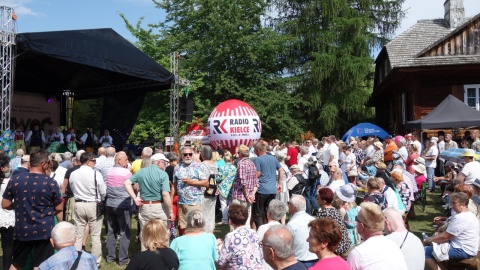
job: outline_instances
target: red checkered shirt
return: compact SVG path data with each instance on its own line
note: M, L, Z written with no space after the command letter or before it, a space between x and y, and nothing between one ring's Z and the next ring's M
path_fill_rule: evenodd
M249 158L245 157L237 163L237 171L235 180L232 186L232 199L235 200L246 201L246 199L243 192L243 188L246 188L248 191L247 195L253 192L254 188L259 186L259 181L256 174L256 168L253 162Z

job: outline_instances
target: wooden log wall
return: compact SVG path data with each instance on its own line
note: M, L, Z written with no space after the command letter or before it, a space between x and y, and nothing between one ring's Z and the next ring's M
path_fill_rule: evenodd
M480 54L480 17L479 17L461 30L448 38L444 41L438 44L420 56L437 56L460 55L469 55Z

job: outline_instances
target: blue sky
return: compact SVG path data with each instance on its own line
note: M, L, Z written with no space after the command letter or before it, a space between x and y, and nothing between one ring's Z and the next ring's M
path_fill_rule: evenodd
M112 28L121 35L132 42L134 39L126 29L123 21L118 14L123 13L131 23L136 23L140 17L145 16L143 25L159 22L165 20L165 12L156 8L154 3L150 0L0 0L0 4L14 8L18 16L17 24L18 32L35 32L65 30L85 29L92 28ZM410 27L419 19L425 19L442 18L444 13L443 4L446 0L406 0L404 4L403 9L407 11L407 15L397 33L401 33ZM465 11L467 18L480 13L480 0L464 0Z

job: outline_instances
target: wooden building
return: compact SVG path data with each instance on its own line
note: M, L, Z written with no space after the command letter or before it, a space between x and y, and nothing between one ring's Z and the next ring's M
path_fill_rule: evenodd
M374 89L370 101L370 105L376 107L376 124L384 128L392 134L403 134L410 132L404 126L407 121L420 119L434 108L450 94L463 101L475 109L480 110L480 13L472 18L464 18L463 0L448 0L444 2L445 14L444 19L420 20L416 24L383 47L375 62L375 76Z

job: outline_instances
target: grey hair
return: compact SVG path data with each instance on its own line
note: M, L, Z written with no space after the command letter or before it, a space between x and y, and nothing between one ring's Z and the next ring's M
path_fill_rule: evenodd
M291 198L289 202L294 206L297 211L305 211L306 209L306 201L304 197L302 195L294 194Z
M107 147L106 152L106 157L114 157L116 153L116 149L113 147Z
M284 217L288 210L287 205L283 202L279 200L275 199L273 199L269 204L267 212L270 213L270 217L275 220L278 221L280 220Z
M269 246L275 250L275 255L282 259L286 259L290 257L295 255L294 245L294 241L293 236L286 226L282 225L274 225L268 229L269 235L266 234L263 240L264 244ZM282 230L286 232L286 234L277 233ZM284 235L287 237L282 237Z
M306 146L302 146L301 145L300 150L301 155L304 155L308 153L310 151L307 149L310 149Z
M151 157L153 153L153 151L151 147L145 147L144 149L143 147L142 154L145 157Z
M76 156L75 156L78 162L79 160L80 162L80 158L83 153L85 153L85 151L84 150L80 150L76 152Z
M207 145L206 145L204 146L203 146L200 152L201 156L203 159L204 160L212 160L212 155L213 151L211 147Z
M53 238L54 242L56 245L69 243L74 243L75 239L75 235L76 229L74 225L68 222L63 221L61 222L60 222L52 229L51 234L52 239Z
M185 232L188 232L197 229L203 229L205 225L205 222L202 211L200 210L195 209L188 212L186 216L187 224L187 228L186 226Z
M66 160L71 160L72 157L72 153L67 151L67 153L66 151L63 155L63 159Z
M280 151L277 151L275 154L275 156L279 162L283 162L285 159L285 153Z

